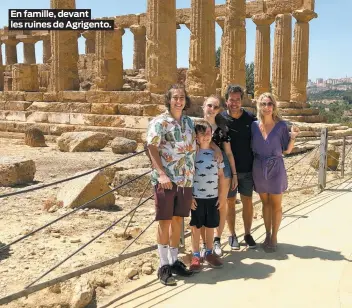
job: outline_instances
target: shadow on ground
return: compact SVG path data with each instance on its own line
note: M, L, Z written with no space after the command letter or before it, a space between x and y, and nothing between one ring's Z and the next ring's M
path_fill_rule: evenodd
M0 251L0 264L1 262L1 261L7 258L11 255L10 251L10 247L6 247L5 249L1 250ZM0 249L7 244L0 242Z

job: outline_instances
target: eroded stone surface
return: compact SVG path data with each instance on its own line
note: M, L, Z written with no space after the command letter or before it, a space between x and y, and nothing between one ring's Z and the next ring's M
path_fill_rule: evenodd
M29 160L24 158L16 157L0 157L0 186L12 186L29 183L33 182L36 170L35 163L33 160Z
M92 132L87 131L85 132L70 132L62 134L57 140L58 148L59 146L60 151L69 152L85 152L96 151L100 150L106 146L110 138L104 133Z

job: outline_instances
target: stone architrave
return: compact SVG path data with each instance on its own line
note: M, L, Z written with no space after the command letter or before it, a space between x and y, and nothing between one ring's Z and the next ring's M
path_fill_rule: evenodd
M49 63L51 56L51 47L50 34L44 36L42 36L43 46L43 63Z
M270 26L273 22L275 18L273 16L266 14L253 15L252 19L256 26L256 45L255 50L254 73L254 82L255 98L259 97L260 94L270 91Z
M306 87L308 80L308 69L309 47L309 21L318 16L315 12L308 10L293 11L293 16L296 20L294 31L293 49L292 58L291 92L291 101L296 102L306 102L307 98L307 92Z
M145 68L146 56L146 29L144 26L138 25L131 25L130 29L134 36L134 48L133 65L133 69L137 70L139 69L143 69Z
M147 89L153 93L165 93L170 86L176 82L177 78L176 47L176 0L148 0L147 5L147 24L146 63L146 69Z
M272 72L272 92L275 96L278 101L290 101L291 71L291 66L292 26L292 16L289 14L280 14L276 16L275 22L276 20L274 43L273 59Z
M67 30L65 31L50 31L51 49L52 54L51 61L50 90L54 92L68 90L79 90L78 61L79 57L78 52L78 40L79 32ZM51 0L51 9L75 9L75 0Z
M21 35L17 36L17 38L19 41L23 42L24 62L24 64L36 64L35 48L35 44L38 40L37 38L29 36L30 35Z
M192 0L191 5L191 28L189 66L186 82L188 93L195 96L207 96L216 92L215 54L215 0Z
M111 91L121 90L123 86L123 69L122 46L122 36L125 31L121 28L117 28L112 31L96 31L96 56L95 65L96 69L95 88L100 90Z
M5 44L6 63L6 65L10 65L15 64L18 62L17 57L17 45L19 41L14 38L14 37L5 36L1 38L3 43Z
M95 53L95 45L96 35L95 31L86 31L82 33L82 36L86 39L85 46L85 52L86 54L90 54Z
M224 41L222 53L223 53L222 59L223 63L222 68L222 93L224 94L228 85L231 84L237 84L245 88L246 84L245 55L246 57L246 30L245 26L246 10L246 0L226 0L226 10L224 30L223 39Z

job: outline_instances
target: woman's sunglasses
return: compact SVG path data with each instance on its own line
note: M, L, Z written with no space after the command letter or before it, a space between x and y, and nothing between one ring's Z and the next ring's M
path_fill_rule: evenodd
M274 104L271 102L262 102L260 103L261 107L272 107Z
M215 105L208 103L210 104L206 104L207 107L210 108L214 108L212 109L217 110L221 107L216 105Z

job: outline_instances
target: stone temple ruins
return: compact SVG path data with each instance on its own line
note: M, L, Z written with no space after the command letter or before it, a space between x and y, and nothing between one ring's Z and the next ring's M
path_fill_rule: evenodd
M251 109L255 108L255 98L264 92L271 90L277 98L281 113L286 120L313 123L324 121L316 109L311 109L307 103L306 85L308 78L309 22L318 15L314 12L314 0L227 0L226 4L216 6L214 0L191 0L191 8L176 9L175 0L147 0L147 13L112 17L115 23L115 31L10 31L6 27L1 30L0 43L5 45L5 55L0 54L0 61L5 56L5 65L0 65L0 132L23 132L30 127L36 126L47 135L59 135L64 132L87 130L105 132L111 137L123 136L140 142L144 140L146 127L151 117L164 111L163 95L171 83L184 82L193 102L191 110L187 111L191 116L199 116L204 97L214 93L222 94L229 83L236 83L245 87L246 19L252 19L256 26L255 69L255 95L246 97L244 107ZM176 33L183 23L190 31L189 69L178 69L176 63L177 52ZM123 70L122 39L126 28L134 34L133 69ZM215 22L222 28L220 69L215 67ZM51 9L75 9L75 0L51 0ZM43 41L43 64L36 64L35 45L39 41ZM16 45L23 42L24 63L18 63ZM78 39L82 35L85 39L85 54L78 55ZM274 24L274 46L270 46L270 24ZM274 55L271 60L271 47Z

